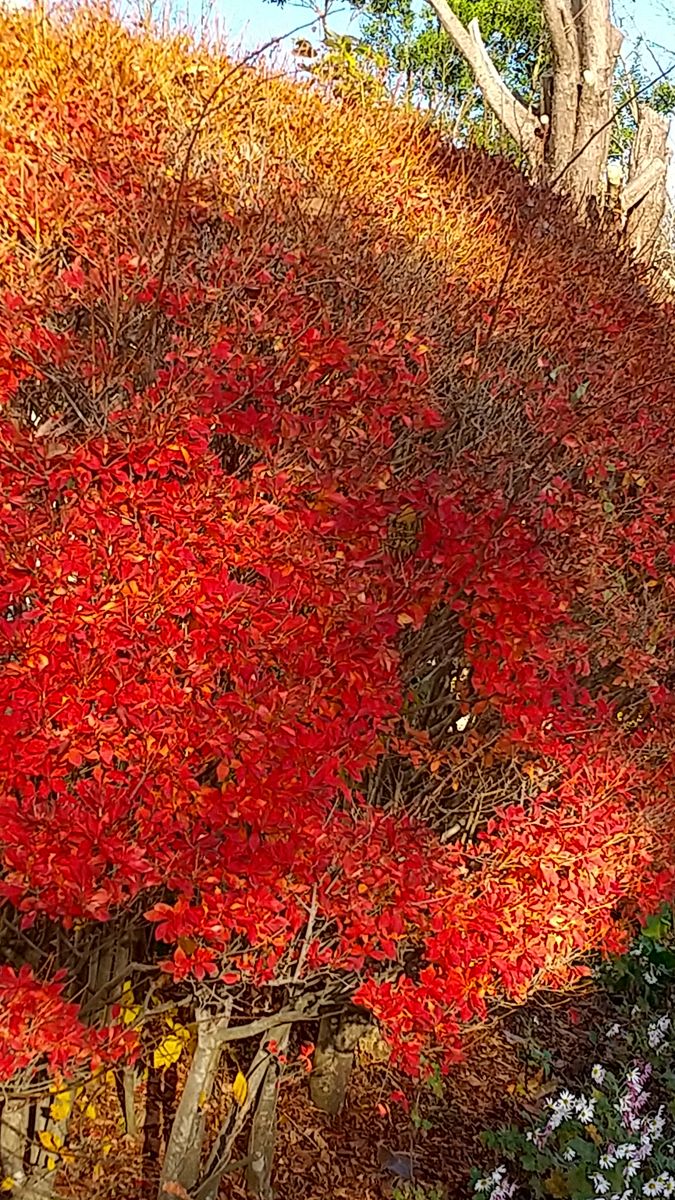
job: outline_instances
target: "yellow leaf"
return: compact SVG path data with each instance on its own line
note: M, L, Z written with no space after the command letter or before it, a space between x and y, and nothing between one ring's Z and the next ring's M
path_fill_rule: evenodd
M125 981L123 985L122 994L120 1001L120 1005L122 1009L122 1018L124 1024L132 1024L136 1021L140 1014L141 1010L140 1006L136 1004L132 986L130 981Z
M50 1131L38 1131L38 1137L40 1142L44 1149L50 1152L58 1153L64 1143L62 1139L56 1134Z
M85 1117L91 1120L95 1119L97 1115L97 1111L95 1103L89 1102L85 1109Z
M569 1195L569 1191L566 1178L560 1170L556 1169L555 1171L551 1172L544 1182L544 1186L547 1193L558 1200L562 1200Z
M112 1142L108 1140L104 1140L101 1146L102 1153L104 1157L110 1154L113 1146Z
M47 1160L47 1167L48 1171L55 1171L57 1163L55 1157L49 1156Z
M71 1110L73 1099L72 1091L64 1090L58 1092L50 1106L50 1115L53 1121L57 1123L67 1120Z
M162 1040L158 1047L154 1050L153 1061L155 1069L165 1068L178 1061L186 1045L190 1038L190 1034L188 1029L178 1024L173 1024L173 1031Z
M15 1185L15 1182L12 1176L6 1176L0 1183L0 1191L7 1192L11 1191Z
M413 618L409 614L405 613L400 613L397 619L399 625L404 626L408 625L413 623Z
M233 1085L233 1095L236 1103L240 1106L242 1106L246 1100L248 1089L247 1079L241 1071L238 1072Z
M93 1178L94 1182L99 1181L103 1174L104 1169L102 1164L99 1162L94 1165L93 1172Z

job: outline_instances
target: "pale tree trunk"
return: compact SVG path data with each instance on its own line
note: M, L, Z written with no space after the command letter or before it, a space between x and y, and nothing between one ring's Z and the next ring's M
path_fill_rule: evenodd
M159 1200L166 1200L176 1193L177 1187L188 1191L194 1187L199 1175L205 1128L205 1109L213 1090L223 1046L223 1034L228 1025L232 1001L228 1001L225 1011L215 1017L205 1012L197 1012L197 1042L192 1061L171 1129L160 1178Z
M669 121L647 105L638 105L639 118L638 131L632 150L628 182L622 194L621 203L626 216L625 236L639 258L648 259L658 247L658 240L666 209L666 182L669 158L668 141Z
M489 57L475 18L466 28L446 0L428 0L453 44L469 64L486 102L527 160L532 178L550 184L569 196L581 218L600 217L607 191L606 177L613 112L613 79L623 37L612 23L609 0L540 0L551 43L552 69L542 82L541 112L535 112L525 106L509 89ZM641 132L636 139L635 152L640 164L631 170L627 199L621 200L624 212L633 207L638 190L641 216L627 220L627 236L637 255L644 258L650 251L665 203L665 166L664 151L667 126L646 104L639 106ZM640 177L640 189L632 182Z
M578 99L573 151L569 168L563 177L563 187L580 207L589 205L589 201L600 204L603 193L611 133L611 122L613 110L613 82L617 60L623 39L621 33L611 24L609 0L572 0L571 13L579 51Z
M359 1040L369 1027L370 1019L364 1010L349 1007L338 1017L324 1017L321 1022L310 1082L310 1094L315 1105L329 1115L336 1116L343 1107L354 1059L354 1053Z

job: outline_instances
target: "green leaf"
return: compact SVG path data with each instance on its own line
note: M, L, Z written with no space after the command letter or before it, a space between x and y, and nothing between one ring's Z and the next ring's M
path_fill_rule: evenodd
M569 1170L567 1177L568 1194L572 1200L590 1200L595 1191L587 1176L587 1168L583 1165L576 1165Z
M597 1163L598 1155L596 1145L578 1136L572 1139L568 1144L570 1148L574 1150L575 1155L584 1163Z

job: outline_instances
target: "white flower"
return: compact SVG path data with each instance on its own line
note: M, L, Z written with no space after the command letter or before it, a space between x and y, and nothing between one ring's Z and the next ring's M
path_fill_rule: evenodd
M566 1089L554 1100L549 1101L549 1107L551 1107L551 1114L547 1123L546 1130L549 1132L555 1129L566 1119L573 1115L575 1107L577 1103L573 1094Z
M598 1195L605 1195L610 1189L610 1185L607 1179L603 1176L599 1174L592 1175L593 1184Z
M593 1121L595 1110L595 1100L581 1096L577 1102L576 1107L577 1116L581 1123L585 1125L589 1124Z
M650 1197L660 1195L663 1190L662 1186L657 1179L651 1179L646 1182L643 1187L643 1195Z
M491 1179L483 1177L477 1180L474 1186L474 1193L481 1193L490 1190L493 1185Z
M591 1076L594 1082L601 1086L605 1080L606 1074L605 1068L601 1064L597 1063L592 1067Z
M662 1133L665 1126L665 1118L663 1114L663 1106L660 1107L656 1115L645 1121L644 1126L645 1134L654 1137L659 1137Z
M652 1049L657 1049L662 1045L666 1038L667 1033L670 1027L670 1020L666 1015L648 1025L647 1036L649 1044ZM655 979L649 982L655 982Z
M615 1164L617 1160L615 1156L610 1154L603 1154L599 1160L599 1165L601 1169L606 1170L611 1169Z
M627 1163L624 1169L624 1178L626 1182L631 1179L637 1174L638 1168L635 1162L632 1161Z
M631 1070L627 1076L627 1082L628 1086L638 1090L641 1090L644 1083L651 1074L652 1068L650 1063L642 1063Z
M615 1022L607 1031L606 1036L608 1039L612 1039L620 1034L621 1028L619 1024Z
M568 1147L563 1153L562 1158L567 1162L572 1162L576 1157L575 1151L572 1147Z

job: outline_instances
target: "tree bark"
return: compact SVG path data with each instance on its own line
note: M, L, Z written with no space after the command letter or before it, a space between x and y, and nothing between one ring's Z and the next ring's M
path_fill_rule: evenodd
M370 1020L364 1010L349 1008L339 1017L326 1017L321 1020L310 1083L311 1099L318 1108L332 1116L337 1115L343 1107L357 1043L370 1024Z
M666 183L669 155L667 143L669 127L668 120L645 103L638 106L639 121L637 134L632 150L628 181L621 198L622 208L626 214L625 237L637 257L642 260L651 258L657 246L659 233L666 210Z
M0 1120L0 1173L5 1178L13 1178L15 1182L10 1194L18 1200L49 1200L53 1193L57 1171L50 1168L50 1159L58 1160L58 1152L50 1153L40 1141L40 1134L48 1134L58 1139L58 1144L63 1145L67 1135L68 1119L53 1121L50 1111L53 1096L46 1096L43 1100L9 1099L3 1105Z
M549 90L543 105L544 110L549 122L545 155L548 173L554 175L564 170L574 151L579 82L581 75L580 54L573 13L569 0L542 0L543 12L550 33L553 63Z
M280 1064L276 1058L271 1058L261 1087L249 1137L249 1163L247 1171L247 1184L251 1194L261 1200L272 1200L273 1194L271 1181L275 1147L277 1123L277 1107L280 1076ZM282 1042L277 1039L280 1050L285 1051L290 1033L290 1027L286 1026Z
M483 42L475 18L466 28L446 0L428 0L449 38L471 68L486 103L527 159L533 178L548 183L569 195L582 218L599 221L607 196L606 174L613 112L613 81L623 36L612 23L609 0L541 0L552 49L552 69L542 81L540 114L533 113L512 93L495 68ZM644 129L636 138L629 182L624 195L623 210L630 212L625 233L639 258L650 257L665 207L666 151L667 123L644 105L640 107L640 125Z
M621 32L611 24L609 0L571 0L579 52L580 73L575 133L572 158L563 189L569 192L579 207L586 205L591 198L597 202L602 193L611 135L611 118L613 110L613 82L617 60L623 39Z
M171 1128L160 1179L159 1200L170 1200L171 1194L165 1190L165 1185L177 1183L189 1191L196 1183L199 1175L205 1127L204 1106L212 1091L223 1045L223 1031L229 1020L231 1000L227 1011L215 1018L205 1013L197 1013L197 1044L188 1075Z
M203 1172L194 1191L194 1200L216 1200L221 1179L229 1171L243 1165L250 1166L250 1156L242 1163L231 1163L232 1151L247 1116L256 1103L259 1094L265 1082L270 1064L270 1054L267 1048L272 1031L279 1046L286 1045L290 1032L290 1025L269 1026L263 1035L260 1045L247 1074L247 1092L243 1103L232 1108L228 1114L214 1142Z

